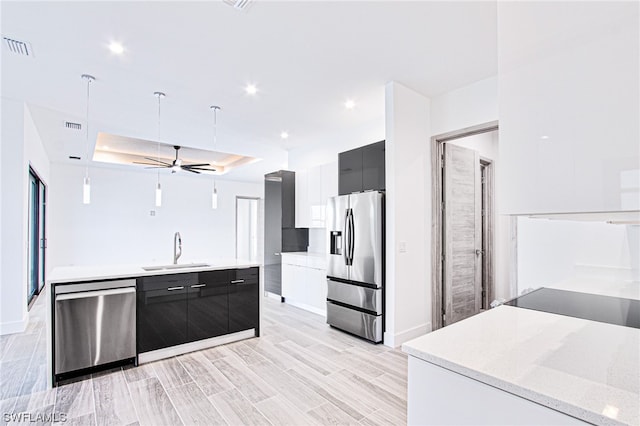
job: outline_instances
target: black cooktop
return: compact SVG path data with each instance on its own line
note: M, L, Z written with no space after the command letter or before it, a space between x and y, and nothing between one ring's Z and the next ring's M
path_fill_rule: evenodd
M584 319L629 327L640 328L640 301L636 300L547 288L540 288L531 292L505 303L507 305Z

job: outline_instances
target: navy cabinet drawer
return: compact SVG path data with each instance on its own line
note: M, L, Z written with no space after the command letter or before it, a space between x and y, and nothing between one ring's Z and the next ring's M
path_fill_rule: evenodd
M191 285L198 284L198 273L188 273L186 274L173 274L138 278L137 283L137 291L144 291L157 290L182 286L187 287Z

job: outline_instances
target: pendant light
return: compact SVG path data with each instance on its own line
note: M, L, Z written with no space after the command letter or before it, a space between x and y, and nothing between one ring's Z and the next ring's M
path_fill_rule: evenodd
M87 82L87 86L86 115L86 163L85 174L83 182L83 204L90 204L90 194L91 190L90 185L90 181L88 169L89 167L89 107L90 89L90 85L96 78L92 76L87 74L82 74L81 78Z
M210 108L213 112L214 136L212 151L215 147L217 140L217 111L221 109L221 107L213 104ZM212 209L217 209L218 205L218 196L215 177L214 175L212 195L211 201L212 199L212 203L211 205Z
M161 105L161 99L167 95L162 92L154 92L154 96L156 96L158 100L158 122L157 151L156 159L159 163L160 129ZM162 203L162 191L160 181L160 173L158 168L157 175L157 184L155 190L155 207L161 207Z

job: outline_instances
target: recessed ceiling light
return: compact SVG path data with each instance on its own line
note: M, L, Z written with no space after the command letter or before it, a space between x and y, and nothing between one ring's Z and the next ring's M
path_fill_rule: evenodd
M547 135L544 135L540 136L540 139L543 140L548 140L549 138L549 136Z
M109 44L109 47L110 51L114 54L120 55L124 53L124 49L123 45L117 42L113 41Z
M246 93L250 95L255 95L257 92L257 87L253 84L248 84L245 88Z
M280 136L282 139L286 139L290 136L289 135L287 132L283 131L280 135Z
M346 101L345 104L344 104L347 109L353 109L355 106L355 102L352 100L350 99Z

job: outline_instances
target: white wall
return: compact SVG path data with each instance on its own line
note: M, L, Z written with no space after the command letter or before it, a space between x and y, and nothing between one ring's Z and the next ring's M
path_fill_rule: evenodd
M3 208L2 217L2 253L0 311L0 333L4 334L22 331L26 325L27 312L26 305L26 230L24 226L24 211L23 207L24 195L26 186L23 179L25 167L24 156L24 106L22 102L2 98L2 165L0 173L2 174L2 204Z
M501 156L504 167L505 213L537 213L628 210L640 208L640 184L634 188L623 187L624 175L640 170L640 78L640 4L636 2L498 2L499 86Z
M431 132L433 136L439 135L473 126L498 120L498 77L494 76L471 84L432 98L431 103Z
M398 346L404 342L431 330L430 240L431 236L430 209L430 188L431 184L429 140L431 135L430 124L430 102L428 98L396 82L388 82L385 89L386 191L386 319L385 345ZM406 248L401 252L401 246Z
M217 180L218 200L218 210L211 210L211 191L213 186L211 177L188 176L182 173L172 175L167 172L161 174L160 179L163 191L162 206L156 209L154 202L154 191L157 174L143 171L95 167L90 167L91 187L91 205L82 205L82 182L84 167L53 163L52 168L52 183L50 187L50 207L51 211L49 249L50 266L75 265L136 264L171 263L173 259L173 233L179 231L182 237L183 253L179 262L202 261L235 257L235 195L263 197L263 184ZM155 216L151 216L151 211L155 211Z
M592 292L590 280L596 280L603 285L619 289L623 291L635 289L636 298L640 296L640 226L626 225L616 225L598 222L586 222L536 219L520 217L518 221L518 292L531 288L537 288L543 286L562 287L579 291Z
M306 145L289 151L289 161L288 165L289 169L293 171L338 161L338 153L376 142L385 139L385 125L384 116L379 117L363 126L351 128L349 132L333 133L320 135L316 135L312 138L305 141Z
M32 119L29 109L23 102L2 98L2 144L0 149L2 153L1 173L2 207L1 226L2 230L0 272L0 334L13 333L23 331L26 326L28 316L27 305L27 276L28 230L27 226L28 214L28 194L29 164L37 171L41 179L47 184L49 180L49 160L38 131Z

